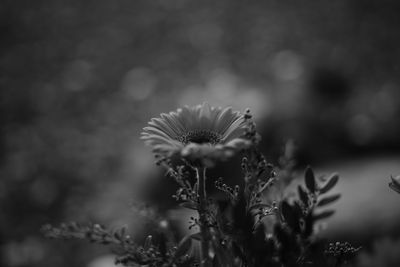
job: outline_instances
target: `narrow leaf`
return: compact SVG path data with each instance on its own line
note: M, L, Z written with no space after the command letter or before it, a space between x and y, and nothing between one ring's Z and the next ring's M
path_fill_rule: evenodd
M281 212L285 221L288 221L292 215L292 211L293 213L291 206L285 201L284 200L281 204Z
M339 178L338 174L335 173L329 178L327 183L319 190L320 194L323 194L327 192L333 188L337 183L339 179Z
M298 185L298 192L300 200L302 201L305 206L308 206L309 200L308 194L306 193L301 185Z
M336 195L329 196L320 200L317 204L318 208L319 207L330 204L331 203L339 199L342 196L339 194L334 194Z
M192 243L192 239L191 236L185 236L180 242L175 253L174 257L177 258L178 258L184 255L188 252L191 247Z
M196 182L193 187L193 191L196 192L198 192L198 182Z
M300 232L299 217L295 209L285 201L284 200L281 204L281 211L285 221L295 232Z
M400 193L400 186L399 179L400 181L400 176L396 176L396 177L391 176L391 183L390 181L389 186L390 188L398 193Z
M251 205L250 210L257 209L265 209L263 208L267 209L271 208L271 206L266 204L256 204L252 206Z
M316 185L314 173L311 167L307 167L305 174L305 183L308 189L311 193L314 193L316 188Z
M117 229L113 231L113 235L115 239L116 238L118 240L120 240L122 237L120 229Z
M303 236L308 237L312 235L313 231L314 219L312 215L312 213L308 213L304 219L304 225L303 232Z
M395 192L400 193L400 187L399 187L395 184L392 182L390 182L389 185L390 188L395 191Z
M145 240L144 247L143 245L144 250L148 250L152 245L152 236L150 235L148 235Z
M202 236L200 232L198 233L197 233L190 235L190 239L191 238L195 240L200 241L202 240Z
M313 218L315 221L318 220L324 219L329 217L333 215L336 212L333 210L329 210L325 211L319 214L314 215Z
M179 206L194 210L197 210L197 204L193 202L182 202L184 203L180 203Z

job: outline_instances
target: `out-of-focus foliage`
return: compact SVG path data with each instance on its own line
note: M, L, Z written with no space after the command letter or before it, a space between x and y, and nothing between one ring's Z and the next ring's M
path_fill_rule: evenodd
M398 266L400 264L400 260L398 254L400 246L400 241L389 237L385 237L374 241L372 248L370 252L364 251L360 252L357 262L356 266L365 267L379 266L392 267Z
M109 225L119 225L129 221L139 234L146 225L134 220L136 213L131 214L123 208L133 198L141 198L148 193L149 183L154 185L149 197L163 195L163 188L173 188L152 166L152 156L136 139L148 117L183 104L193 104L207 100L213 104L234 106L240 108L251 107L257 113L267 155L275 154L289 137L297 141L300 162L315 162L341 158L355 151L368 152L399 152L399 87L398 64L400 41L398 37L398 1L378 1L374 0L301 2L272 0L247 3L239 1L129 0L66 1L58 0L19 1L3 0L0 4L0 161L0 249L2 266L82 266L104 252L98 248L88 249L82 254L80 244L50 245L42 240L37 230L43 223L64 220L94 220ZM164 192L164 198L157 204L164 216L171 214L165 209L174 204ZM359 209L369 215L368 207L375 207L373 213L379 218L383 209L375 206L377 199L370 197L371 204ZM372 179L361 177L357 185L373 186ZM75 256L61 261L54 251ZM369 161L359 166L371 165Z
M391 176L391 183L390 181L389 186L390 188L398 193L400 193L400 176L396 176L396 177Z

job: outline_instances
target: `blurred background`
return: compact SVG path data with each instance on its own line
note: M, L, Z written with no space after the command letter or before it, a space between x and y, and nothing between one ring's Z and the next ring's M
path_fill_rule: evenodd
M110 0L65 1L59 0L2 0L0 4L0 238L1 266L20 267L55 266L113 267L108 249L79 242L46 241L38 231L44 223L58 224L63 221L96 222L113 227L128 225L132 235L140 240L146 225L140 210L132 208L131 203L146 201L152 205L163 227L169 227L164 219L180 221L184 228L188 219L178 210L171 196L176 188L173 182L164 177L164 170L155 166L151 152L139 139L141 130L151 118L184 105L192 105L207 101L212 105L230 106L238 110L251 109L263 139L262 148L270 162L276 163L286 141L295 140L298 166L312 165L318 174L340 173L341 179L336 189L343 196L334 207L338 210L321 234L336 240L347 240L364 247L359 261L362 266L399 266L400 232L400 196L387 187L391 175L400 175L400 36L400 7L397 1L356 0L352 1L260 1Z

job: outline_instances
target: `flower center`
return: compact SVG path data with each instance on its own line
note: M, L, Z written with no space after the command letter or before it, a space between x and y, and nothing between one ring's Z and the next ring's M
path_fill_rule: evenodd
M179 137L178 136L178 140L184 144L187 144L191 142L194 143L200 144L209 143L213 145L218 144L221 140L221 135L215 132L208 130L192 130L194 131L189 131Z

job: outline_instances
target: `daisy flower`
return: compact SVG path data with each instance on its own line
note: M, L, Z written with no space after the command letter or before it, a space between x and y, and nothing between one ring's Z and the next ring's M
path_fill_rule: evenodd
M159 118L153 118L143 130L141 138L146 144L151 146L155 154L166 158L170 158L177 155L182 157L195 164L199 163L205 166L213 166L217 160L225 160L233 155L238 151L249 147L253 144L250 140L245 138L245 132L248 125L245 115L230 108L212 107L207 103L202 103L204 104L191 107L186 106L168 114L162 113Z

